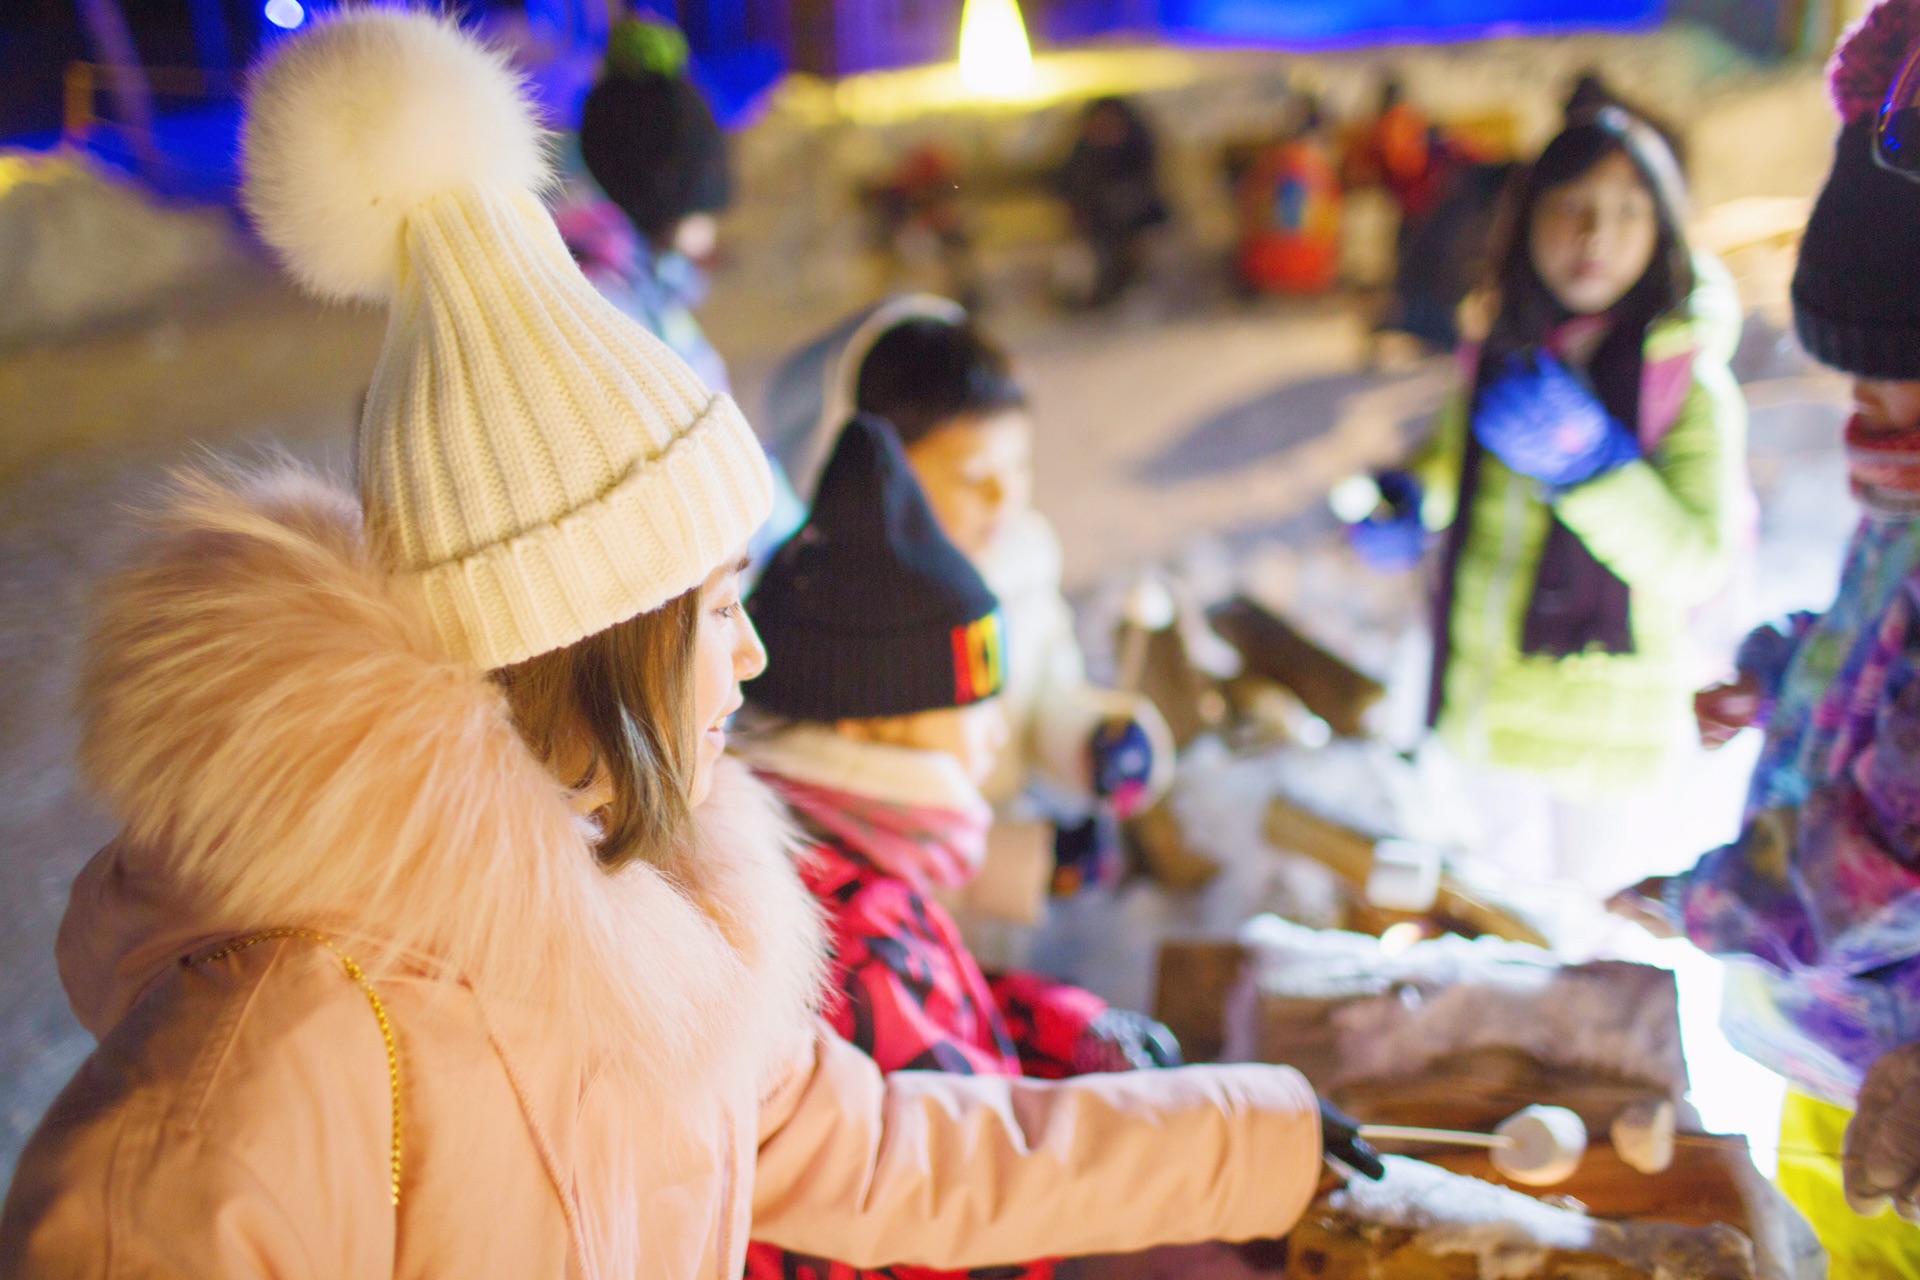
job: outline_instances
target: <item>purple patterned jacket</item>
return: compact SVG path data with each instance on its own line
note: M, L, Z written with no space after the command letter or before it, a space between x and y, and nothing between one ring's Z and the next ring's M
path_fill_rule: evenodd
M1668 902L1696 945L1729 961L1722 1022L1734 1045L1814 1095L1851 1106L1868 1065L1886 1050L1920 1040L1920 679L1920 522L1863 521L1849 550L1837 599L1825 615L1798 615L1784 629L1762 628L1741 648L1741 670L1760 679L1770 704L1763 753L1751 785L1742 835L1736 842L1710 853L1668 888Z

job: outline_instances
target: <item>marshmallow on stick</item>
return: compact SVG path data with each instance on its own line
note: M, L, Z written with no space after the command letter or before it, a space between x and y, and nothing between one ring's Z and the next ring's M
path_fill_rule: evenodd
M1569 1179L1578 1169L1588 1144L1584 1121L1570 1109L1535 1104L1502 1121L1493 1134L1389 1125L1361 1125L1360 1136L1365 1140L1480 1146L1490 1148L1492 1164L1503 1176L1525 1185L1553 1185Z

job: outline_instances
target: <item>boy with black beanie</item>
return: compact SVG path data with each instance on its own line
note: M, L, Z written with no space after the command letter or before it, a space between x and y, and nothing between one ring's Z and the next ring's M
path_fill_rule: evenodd
M1149 699L1091 683L1062 586L1062 550L1052 526L1031 501L1033 423L1026 390L1006 353L954 301L925 294L895 296L852 317L787 359L772 378L764 421L773 449L803 495L812 491L827 452L849 413L872 413L892 424L945 535L967 556L1001 602L1007 636L1005 710L1011 737L982 789L995 811L987 862L960 902L962 923L976 951L995 963L1019 964L1045 914L1048 890L1063 896L1117 878L1120 856L1111 818L1131 816L1156 802L1172 783L1175 752L1164 722Z
M768 672L747 687L748 719L736 741L741 753L792 809L811 847L801 873L828 916L834 956L827 1016L839 1033L873 1057L883 1070L929 1070L1045 1078L1179 1063L1178 1045L1166 1028L1140 1015L1108 1007L1092 994L1030 974L984 975L936 895L966 883L984 855L991 810L978 791L1008 733L997 700L1004 684L1004 637L998 601L969 561L944 535L889 424L863 415L847 423L821 473L810 518L770 561L746 606L769 654ZM749 1253L749 1280L776 1280L794 1272L779 1250L756 1244ZM818 1260L806 1264L822 1276L849 1280L855 1269ZM1051 1276L1051 1262L1026 1266L1028 1280ZM921 1268L895 1268L893 1277L933 1275Z

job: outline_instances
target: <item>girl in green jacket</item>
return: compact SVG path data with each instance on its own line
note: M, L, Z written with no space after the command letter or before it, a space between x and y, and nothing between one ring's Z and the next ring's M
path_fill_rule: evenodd
M1745 406L1727 364L1732 344L1716 300L1730 287L1718 265L1692 257L1684 236L1684 187L1671 153L1652 129L1615 107L1561 132L1517 183L1506 242L1495 257L1495 314L1486 340L1463 355L1464 386L1442 413L1434 438L1403 474L1380 483L1390 500L1353 531L1363 556L1411 546L1421 528L1441 531L1430 720L1450 750L1491 784L1509 818L1517 792L1548 808L1554 861L1524 871L1601 890L1632 880L1623 821L1689 740L1691 696L1704 667L1689 638L1691 614L1723 586L1751 503L1744 462Z

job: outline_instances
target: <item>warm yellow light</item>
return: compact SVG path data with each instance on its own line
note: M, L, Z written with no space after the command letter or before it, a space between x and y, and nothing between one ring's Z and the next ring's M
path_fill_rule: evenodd
M1031 52L1017 0L966 0L962 14L959 45L959 65L962 84L971 92L986 97L1015 97L1030 91L1034 78Z

